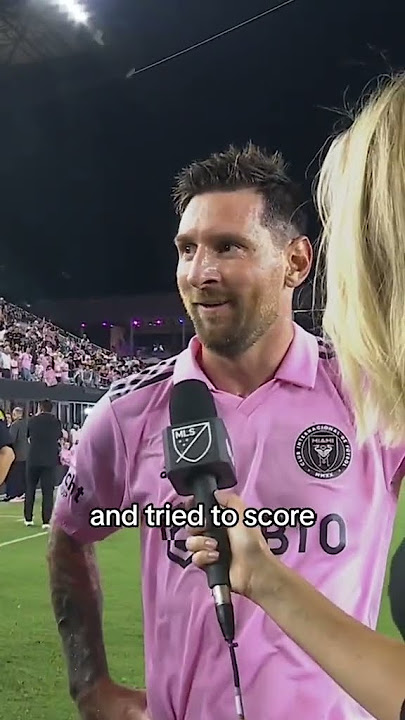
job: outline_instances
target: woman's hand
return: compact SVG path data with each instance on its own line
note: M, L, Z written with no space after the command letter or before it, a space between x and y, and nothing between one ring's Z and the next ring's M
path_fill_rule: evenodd
M230 570L231 587L234 592L256 601L260 592L261 581L265 575L268 583L269 569L273 563L275 572L280 563L270 551L259 527L253 528L247 528L243 522L245 507L240 498L236 495L227 491L218 491L214 494L221 507L234 509L238 514L239 519L237 525L227 529L232 555ZM203 536L204 528L188 528L191 537L187 538L186 545L189 550L194 553L192 560L197 567L202 568L217 561L219 557L216 540Z

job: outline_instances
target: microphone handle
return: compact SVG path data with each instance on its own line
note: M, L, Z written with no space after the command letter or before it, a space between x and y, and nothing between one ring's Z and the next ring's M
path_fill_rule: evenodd
M216 586L224 586L231 587L229 573L231 558L231 551L227 531L224 526L218 527L214 526L212 520L212 516L210 512L213 507L220 507L215 498L214 493L218 488L215 476L208 474L196 476L191 482L192 493L195 497L196 505L203 504L206 530L204 536L215 538L218 543L219 559L214 563L206 567L205 570L210 589Z

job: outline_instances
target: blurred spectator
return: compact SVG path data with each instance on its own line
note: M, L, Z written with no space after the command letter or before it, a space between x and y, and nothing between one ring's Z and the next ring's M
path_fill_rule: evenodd
M58 384L55 372L52 366L53 365L48 365L44 374L44 381L47 386L50 387L54 386Z
M74 424L71 429L70 434L71 445L73 446L77 444L79 440L80 430L79 426L80 425Z
M5 501L21 501L24 499L25 487L26 463L28 450L27 423L23 416L23 410L17 406L12 413L12 422L9 429L15 458L6 480L6 494Z
M2 409L0 412L0 485L4 482L9 472L9 470L15 458L14 452L12 448L12 442L9 430L6 425Z
M63 436L61 423L52 412L52 404L49 400L45 400L40 403L40 413L28 420L28 431L29 445L27 461L27 479L24 509L25 522L27 526L33 525L33 512L36 489L39 481L41 486L42 496L42 527L48 530L53 508L53 499L54 489L57 483L57 469L60 463L59 455L60 451L59 443Z
M71 444L69 440L63 439L62 444L62 448L60 454L60 461L66 472L69 468L71 464L72 454L71 448Z
M0 361L2 373L2 377L5 379L11 379L11 349L7 344L0 353Z
M20 359L21 375L22 379L27 381L31 380L32 358L31 352L29 348L20 353Z

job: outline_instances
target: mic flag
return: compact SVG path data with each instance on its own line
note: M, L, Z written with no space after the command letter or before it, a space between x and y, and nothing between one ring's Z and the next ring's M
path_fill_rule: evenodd
M193 494L192 486L195 478L203 473L214 476L216 480L215 490L231 488L237 484L231 444L224 422L218 417L213 397L204 382L197 380L187 380L174 385L170 400L170 427L164 430L163 438L166 473L178 495L185 496Z

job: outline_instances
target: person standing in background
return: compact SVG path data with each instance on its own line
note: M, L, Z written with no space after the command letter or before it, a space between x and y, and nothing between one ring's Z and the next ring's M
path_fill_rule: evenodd
M25 526L33 526L33 512L36 488L40 481L42 494L42 520L44 529L49 529L53 506L53 499L57 468L59 464L60 441L63 435L61 422L52 413L52 404L49 400L45 400L40 403L40 412L28 421L28 433L29 445L27 463L27 479L24 508Z
M12 421L9 430L15 456L15 460L11 467L6 481L7 489L7 493L6 500L15 501L21 501L24 499L25 487L26 465L28 451L27 422L23 415L23 410L19 407L15 407L12 413Z
M11 351L9 346L7 346L3 348L0 355L2 374L2 379L11 379Z
M31 375L32 369L32 361L33 359L31 353L30 348L28 348L21 354L21 375L23 380L28 381L32 379Z
M4 417L4 413L0 408L0 485L2 485L8 474L10 468L15 458L14 452L12 448L12 442L9 431L6 425Z
M71 444L67 436L67 431L63 430L62 446L60 453L60 461L61 465L58 471L57 476L57 485L60 485L68 471L72 461L72 453Z

